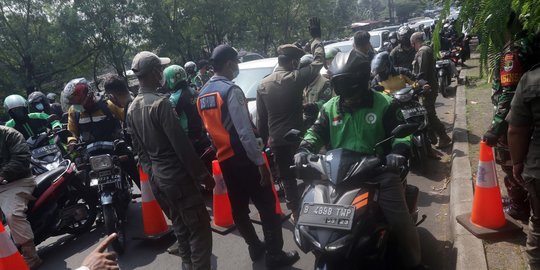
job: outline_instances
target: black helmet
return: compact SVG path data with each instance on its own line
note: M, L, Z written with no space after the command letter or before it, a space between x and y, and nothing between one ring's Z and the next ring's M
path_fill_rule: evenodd
M390 42L393 44L396 44L398 41L398 36L397 32L394 31L390 33L388 37Z
M346 53L338 52L328 69L329 74L331 74L331 80L330 80L336 94L345 97L353 96L356 94L360 94L364 91L369 89L370 67L370 63L353 51Z
M31 93L28 97L28 103L29 111L30 113L37 112L43 112L49 114L50 112L50 105L49 101L43 92L37 91Z
M48 93L47 95L47 99L48 99L50 104L55 103L56 101L57 94L53 93Z
M399 28L397 32L398 36L398 38L400 41L401 42L405 41L409 41L412 34L413 34L413 30L407 26L403 26Z

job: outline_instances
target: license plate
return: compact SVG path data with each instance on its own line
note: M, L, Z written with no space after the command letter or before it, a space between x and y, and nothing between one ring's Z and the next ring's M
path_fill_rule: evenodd
M402 109L402 113L404 118L407 119L411 117L420 116L427 114L427 112L424 107L411 107L413 108L408 108Z
M100 176L98 181L99 185L103 185L117 183L115 182L120 181L120 175L110 175L108 176Z
M33 157L38 158L52 154L53 154L59 151L58 147L55 145L48 145L32 150L32 156L35 156Z
M298 222L299 225L303 225L310 226L346 230L351 230L355 211L355 206L345 205L323 204L305 203L302 208Z

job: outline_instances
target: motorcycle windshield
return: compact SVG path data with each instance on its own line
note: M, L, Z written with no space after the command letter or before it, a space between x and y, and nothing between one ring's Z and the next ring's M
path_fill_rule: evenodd
M329 179L335 186L374 168L379 163L377 158L369 155L345 149L335 149L327 152L325 159L323 162Z

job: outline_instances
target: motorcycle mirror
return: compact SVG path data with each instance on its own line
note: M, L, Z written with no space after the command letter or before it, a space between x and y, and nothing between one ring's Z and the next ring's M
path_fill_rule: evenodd
M291 129L284 135L284 139L289 142L296 142L301 140L301 131L296 129Z
M412 134L418 130L419 124L415 123L408 123L406 124L401 124L396 127L392 132L391 134L396 138L403 138Z

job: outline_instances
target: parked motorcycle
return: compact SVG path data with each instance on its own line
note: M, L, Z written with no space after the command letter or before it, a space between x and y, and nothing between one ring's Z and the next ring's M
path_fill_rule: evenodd
M128 158L126 155L118 156L116 150L126 146L124 141L120 140L114 142L100 141L88 144L81 144L83 156L78 160L78 167L87 173L87 185L94 190L95 196L99 199L106 231L106 234L117 233L118 237L112 244L112 248L119 254L123 253L125 248L126 236L127 210L132 198L132 182L128 175L120 167L120 163Z
M429 139L428 132L427 112L423 105L419 101L419 97L424 93L423 89L418 89L416 90L410 87L406 87L398 91L393 95L395 99L400 105L401 111L406 123L414 123L419 125L417 131L412 134L412 153L413 153L411 162L414 168L421 173L425 173L427 166L425 166L428 154L431 150L431 143Z
M302 196L302 201L299 219L294 229L294 239L299 248L304 252L313 252L316 258L314 269L368 269L372 263L378 269L386 267L387 263L392 261L386 254L391 251L392 230L388 227L382 212L377 203L379 191L379 183L370 182L371 176L389 169L383 166L379 157L371 155L367 155L344 149L329 150L325 155L311 155L308 159L308 163L300 167L296 167L297 177L305 182L307 186ZM402 174L403 183L406 187L406 199L411 218L415 223L418 219L417 200L419 192L417 188L406 184L406 178ZM418 124L403 124L394 129L391 137L377 143L379 145L395 137L400 138L413 134L418 128ZM290 131L286 137L293 136ZM425 219L424 215L422 220L417 225Z
M437 60L436 63L437 78L438 86L440 92L445 98L448 97L448 87L451 83L452 77L453 77L453 73L451 65L451 60L449 59L444 59L440 60Z

